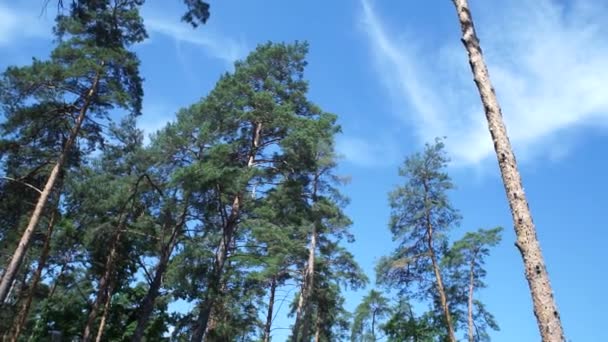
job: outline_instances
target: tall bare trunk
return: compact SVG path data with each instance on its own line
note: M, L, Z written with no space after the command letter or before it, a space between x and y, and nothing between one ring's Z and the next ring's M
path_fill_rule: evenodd
M425 213L427 240L428 249L432 264L433 271L436 279L437 286L440 302L446 323L446 328L450 342L457 342L454 331L453 325L446 294L441 274L434 247L433 236L434 238L434 228L432 223L430 210L427 208ZM428 184L425 181L423 184L425 193L424 194L424 202L427 203L429 190Z
M0 281L0 303L4 302L18 270L22 263L30 243L32 236L43 212L49 197L64 165L72 146L77 138L89 107L97 90L100 76L99 70L96 74L92 84L86 95L85 101L81 109L73 127L60 155L51 172L37 202L28 224L10 261Z
M109 286L105 301L103 314L102 315L98 329L95 341L97 342L101 342L101 341L109 313L110 306L113 292L113 286Z
M474 329L473 312L474 278L474 268L475 256L471 261L469 277L468 305L468 332L469 342L474 342L474 336L475 338Z
M48 225L46 237L42 248L42 252L40 256L36 270L30 283L30 286L27 298L23 304L19 313L13 324L13 332L10 342L16 342L18 339L26 322L30 307L37 288L50 251L50 242L55 223L56 211L53 209Z
M273 276L271 280L270 286L269 301L268 306L267 317L265 326L264 331L263 342L270 342L270 337L273 315L273 311L275 298L275 294L277 285L276 276Z
M131 340L133 342L138 342L142 339L150 317L154 307L155 301L159 294L163 279L169 263L170 257L177 243L178 236L180 235L186 219L187 211L187 205L186 205L179 222L173 227L169 240L163 248L158 264L156 268L154 277L147 293L141 303L138 313L138 319L136 328Z
M529 286L533 302L534 311L543 342L565 341L562 325L542 253L536 234L536 230L523 188L520 176L496 95L492 85L475 30L473 20L466 0L452 0L456 8L462 31L462 41L468 54L471 69L481 98L497 158L514 223L517 240L516 244L521 254L525 268L525 273Z
M309 337L310 317L309 311L310 305L310 295L313 289L314 283L314 268L316 253L317 237L316 224L312 225L311 241L309 247L309 256L307 266L305 271L304 280L296 312L296 320L292 335L293 342L308 341Z
M206 297L200 305L200 311L195 329L191 338L191 342L200 342L204 340L205 336L208 332L208 324L221 291L220 287L225 263L228 256L228 250L233 241L234 236L238 225L238 221L240 217L241 204L243 196L242 191L235 196L232 204L230 214L224 226L220 243L216 252L216 256L213 273L210 279L210 282ZM251 144L247 158L247 168L254 167L255 157L259 148L261 139L262 123L254 122L252 131Z

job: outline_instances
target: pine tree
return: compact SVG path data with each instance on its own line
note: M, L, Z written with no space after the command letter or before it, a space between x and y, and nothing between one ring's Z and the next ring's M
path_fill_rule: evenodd
M353 324L352 323L351 341L377 341L381 320L388 316L391 310L390 308L388 299L382 295L382 293L375 290L371 290L362 300L355 310Z
M91 143L101 142L102 127L97 120L105 120L110 109L119 107L138 115L141 109L142 87L138 70L139 62L136 56L128 50L129 46L146 38L143 22L138 13L139 1L127 1L114 4L109 1L82 1L72 2L69 15L58 15L55 33L59 42L48 61L35 60L31 66L19 68L10 67L3 75L0 87L4 106L3 111L8 122L15 122L12 131L3 133L5 137L15 136L19 138L30 136L27 127L40 118L36 113L48 113L55 120L61 120L67 123L61 150L55 157L52 168L38 199L33 212L0 282L0 302L4 301L22 263L35 230L40 220L48 200L78 138L84 138Z
M470 342L490 339L489 338L486 331L486 327L496 330L498 330L498 326L490 313L486 311L482 303L476 300L474 294L477 289L486 287L484 280L486 273L484 266L485 259L489 254L490 248L498 244L501 239L502 228L498 227L493 229L487 230L481 229L475 232L467 232L464 237L453 244L443 261L450 274L449 276L451 285L463 300L459 303L466 307L466 324L468 331L468 338Z
M435 295L439 298L438 306L442 312L448 338L452 342L456 341L454 324L440 263L444 252L444 246L447 240L446 233L458 223L459 215L448 199L447 192L455 187L444 170L448 160L444 150L444 144L438 139L433 145L427 144L423 153L418 153L406 159L404 165L400 170L400 175L405 178L405 184L399 187L390 194L391 214L390 227L394 240L398 241L399 245L392 255L381 260L377 271L379 282L397 287L404 292L412 289L419 298L432 299Z

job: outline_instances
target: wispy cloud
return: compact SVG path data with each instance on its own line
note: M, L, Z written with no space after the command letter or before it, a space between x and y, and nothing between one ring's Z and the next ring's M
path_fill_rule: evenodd
M495 1L479 3L480 8L475 17L492 79L500 100L510 136L518 152L523 158L541 153L556 156L569 149L556 136L571 128L604 123L608 117L608 99L606 95L608 78L608 49L607 28L604 23L608 10L601 2L574 0L567 9L556 2L548 0L529 1L515 0L507 2ZM369 41L378 71L402 117L416 128L416 136L422 141L427 141L436 136L448 136L448 147L455 163L474 166L491 155L493 151L479 99L471 77L465 53L459 41L446 41L429 49L423 49L421 39L430 39L411 28L389 28L374 8L371 0L362 0L361 25ZM454 31L459 29L454 13ZM397 37L408 35L406 43Z
M167 17L170 19L162 19L152 16L145 15L145 20L146 28L152 35L156 33L164 35L173 39L177 42L191 44L199 47L203 49L210 55L223 61L228 65L232 65L234 61L245 56L247 52L246 44L242 41L237 40L212 32L209 28L205 27L194 29L186 23L181 22L175 17Z
M6 4L0 4L0 46L7 46L22 39L31 38L46 38L50 37L53 21L46 18L40 15L40 9L30 8L31 9L20 8L13 6L9 8Z

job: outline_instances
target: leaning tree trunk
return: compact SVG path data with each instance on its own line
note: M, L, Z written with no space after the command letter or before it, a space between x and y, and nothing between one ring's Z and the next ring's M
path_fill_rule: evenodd
M450 313L444 286L435 253L431 247L430 252L432 263L433 270L435 275L440 301L444 315L446 323L446 327L448 335L450 342L457 342L454 331L451 314ZM429 245L432 245L432 237L429 237Z
M99 325L98 330L95 341L97 342L101 342L107 321L107 316L108 318L113 292L113 285L108 286L108 292L106 295L103 314Z
M237 228L241 209L241 204L243 197L242 193L238 193L235 197L231 206L230 214L223 229L222 236L216 255L213 273L210 280L209 288L207 292L206 299L200 304L200 311L196 326L191 338L191 342L200 342L204 340L205 336L208 332L208 324L214 307L216 303L217 297L220 293L221 279L222 278L224 265L228 256L228 251ZM252 122L253 130L251 140L251 146L247 158L247 168L253 168L256 155L260 146L261 139L262 123Z
M35 229L40 219L47 202L48 198L52 191L54 186L65 163L72 146L77 138L89 107L97 90L100 76L100 72L97 72L92 84L87 93L83 105L80 110L74 125L59 157L53 168L41 193L27 226L11 259L0 281L0 303L4 302L18 270L22 263L28 248Z
M33 276L28 293L27 298L23 304L20 311L13 324L13 332L10 341L14 342L18 341L20 335L27 320L28 313L39 282L49 254L51 237L54 229L56 213L56 209L52 211L48 225L47 232L38 263L37 268Z
M521 179L503 120L501 110L484 61L478 38L476 34L472 17L466 0L452 0L456 8L462 31L462 41L467 52L474 79L479 92L494 145L504 185L511 211L517 237L516 245L520 252L524 263L526 276L532 297L534 310L541 336L543 342L565 341L559 313L554 297L547 270L537 237L535 228L523 188Z

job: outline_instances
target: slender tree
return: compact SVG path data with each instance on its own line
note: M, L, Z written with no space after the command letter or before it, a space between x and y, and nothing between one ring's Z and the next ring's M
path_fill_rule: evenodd
M419 153L407 158L399 173L406 179L406 183L398 188L389 195L392 210L390 224L394 239L399 242L399 246L392 256L381 260L377 272L379 281L388 285L397 286L406 291L413 286L417 294L423 298L438 298L438 305L442 312L448 339L452 342L456 342L455 329L442 272L440 264L449 229L458 223L460 217L456 210L452 207L446 192L454 187L449 177L444 170L448 160L444 150L444 144L439 139L433 144L427 144L423 153Z
M546 342L563 341L565 340L559 313L554 297L548 274L525 193L513 150L511 146L499 103L490 79L489 73L485 63L467 0L453 0L461 27L463 43L468 55L473 77L483 105L490 133L494 146L506 193L511 210L517 239L516 245L520 252L524 263L526 277L532 297L534 311L542 340Z
M381 320L388 316L390 312L389 300L383 296L382 293L372 289L362 300L355 310L351 336L351 341L355 342L358 341L377 341L377 331L379 331Z
M475 232L469 232L461 239L455 242L442 262L448 270L450 286L455 290L454 298L462 298L461 303L455 303L466 307L466 323L469 341L472 342L489 339L486 331L486 327L498 330L498 326L490 313L486 311L482 303L476 300L474 295L476 290L486 287L484 280L486 273L484 267L485 259L489 254L490 248L498 244L501 239L502 228L498 227L490 230L481 229Z

